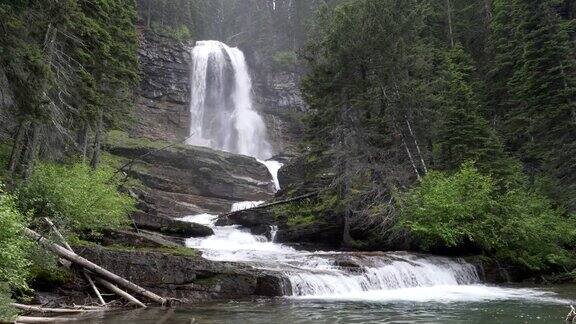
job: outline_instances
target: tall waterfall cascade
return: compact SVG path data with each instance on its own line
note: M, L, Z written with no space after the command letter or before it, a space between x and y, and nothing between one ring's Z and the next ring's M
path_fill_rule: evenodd
M219 150L255 157L262 160L269 159L272 155L272 148L267 140L266 127L262 117L253 108L251 95L252 89L251 79L243 52L237 48L232 48L221 42L209 40L210 41L198 41L191 51L192 59L191 84L191 97L190 112L191 116L190 131L190 137L186 142L191 145L204 146Z

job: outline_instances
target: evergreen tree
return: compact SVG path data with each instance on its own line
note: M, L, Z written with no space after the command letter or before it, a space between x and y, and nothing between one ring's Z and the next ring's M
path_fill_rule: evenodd
M450 170L457 170L466 160L474 160L485 171L498 170L499 165L495 165L497 161L501 161L504 157L504 152L499 138L480 114L480 103L477 95L471 85L471 76L473 69L470 59L459 44L447 54L446 72L449 89L445 92L445 110L442 115L444 119L438 139L439 152L437 163L441 169Z

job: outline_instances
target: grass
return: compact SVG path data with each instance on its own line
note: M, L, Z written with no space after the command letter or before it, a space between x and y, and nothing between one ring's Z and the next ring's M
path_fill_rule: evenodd
M106 145L113 147L140 148L148 148L157 149L164 148L172 143L164 141L157 140L153 140L145 138L135 138L131 137L125 132L117 130L113 130L108 132L106 139ZM185 145L181 144L176 144L170 148L186 147Z
M156 252L180 256L193 257L195 258L201 256L197 250L181 246L168 247L149 248L129 246L125 245L116 244L114 245L108 246L105 248L117 251L136 252L140 251L145 252Z

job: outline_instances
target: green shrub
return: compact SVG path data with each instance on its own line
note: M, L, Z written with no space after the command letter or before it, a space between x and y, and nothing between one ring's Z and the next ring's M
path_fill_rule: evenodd
M90 169L87 165L80 163L69 165L60 165L45 163L40 163L27 183L19 189L20 201L23 210L33 210L37 216L47 216L56 220L59 224L74 230L98 230L104 228L116 228L126 223L128 213L134 210L135 200L128 195L117 190L121 180L119 174L115 174L115 170L105 165L96 170Z
M455 248L467 245L472 245L482 250L485 254L506 262L534 271L544 270L552 266L568 266L571 262L571 254L563 247L575 244L574 219L563 217L561 212L553 208L549 200L544 196L524 188L510 189L505 192L499 191L492 178L482 174L470 163L465 163L458 172L452 175L438 172L430 172L423 180L421 184L401 197L401 215L399 224L409 231L423 250L429 250L439 247Z
M275 69L283 71L292 71L296 66L298 58L297 54L293 51L281 51L275 53L272 58L273 65Z
M4 192L0 183L0 283L0 320L7 320L11 318L16 314L14 310L9 307L11 289L26 290L30 263L27 255L30 242L23 238L22 230L26 225L26 217L17 210L14 197Z

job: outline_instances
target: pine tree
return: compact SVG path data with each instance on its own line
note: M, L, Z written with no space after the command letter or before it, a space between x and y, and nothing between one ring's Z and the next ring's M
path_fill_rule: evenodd
M449 170L456 170L465 162L469 160L475 161L482 170L488 173L500 172L502 161L506 159L502 145L499 138L480 114L480 104L477 95L471 85L470 75L473 71L471 60L460 45L456 45L454 49L450 50L447 55L446 65L448 88L444 95L445 109L442 115L444 120L438 138L438 152L437 165L440 169Z
M562 22L555 1L550 0L542 1L517 1L514 9L519 20L517 28L520 36L521 56L513 75L508 84L512 95L514 107L510 111L507 117L507 128L509 139L532 175L545 171L556 178L563 187L557 189L558 196L567 194L571 208L576 208L576 199L574 194L576 186L576 68L568 26Z

